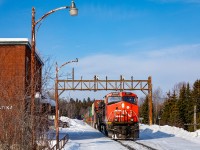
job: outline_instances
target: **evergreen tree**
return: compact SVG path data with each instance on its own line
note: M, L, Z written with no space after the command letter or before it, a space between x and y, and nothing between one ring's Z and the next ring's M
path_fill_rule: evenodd
M181 127L185 129L189 128L187 127L189 126L183 125L187 123L186 115L188 111L187 111L186 107L187 109L187 101L186 88L184 84L180 90L180 93L178 101L178 107L180 116L180 120L181 122L179 127Z
M200 125L200 80L196 80L194 84L193 85L192 97L194 105L196 105L197 110L196 114L197 112L197 123L199 123ZM197 130L198 128L199 130L200 126L197 126ZM194 123L194 120L193 121Z
M85 109L87 109L87 103L84 97L82 107Z
M178 106L178 102L177 97L175 90L174 91L174 92L172 96L170 96L170 103L171 109L170 107L171 111L169 112L170 116L169 121L170 125L174 126L178 126L179 127L181 122L180 117Z
M146 97L143 104L141 104L139 110L140 108L140 118L143 118L142 123L147 124L148 124L148 118L149 114L148 109L148 97Z
M192 91L191 91L189 83L187 84L186 93L186 100L187 104L186 109L186 115L185 113L186 119L186 123L188 124L193 123L193 117L194 103L192 99ZM193 126L188 126L185 128L189 131L193 131L193 128L190 128Z
M169 126L170 120L169 121L171 111L170 98L169 100L170 95L170 91L169 91L168 95L168 99L167 97L163 104L163 110L161 116L161 124L163 125L168 124Z

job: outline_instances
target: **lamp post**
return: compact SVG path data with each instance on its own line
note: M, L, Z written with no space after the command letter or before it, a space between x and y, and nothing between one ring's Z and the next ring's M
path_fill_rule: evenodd
M35 49L36 45L35 30L36 26L39 23L48 16L53 13L59 11L57 10L69 9L69 12L71 16L76 16L78 14L78 10L75 5L74 1L72 0L71 5L72 6L65 6L54 9L50 11L45 14L39 19L36 22L35 17L35 9L33 6L32 11L32 24L31 47L31 116L32 134L32 148L34 149L36 145L35 144L36 137L35 136L35 103Z
M159 125L160 127L160 123L161 117L159 116L158 115Z
M78 61L77 57L76 60L74 60L66 62L59 67L58 66L56 62L56 72L55 87L55 93L56 109L55 121L56 135L56 146L58 150L59 142L59 112L58 114L59 110L59 103L58 99L59 101L58 86L58 72L61 68L70 63L77 62L78 62Z

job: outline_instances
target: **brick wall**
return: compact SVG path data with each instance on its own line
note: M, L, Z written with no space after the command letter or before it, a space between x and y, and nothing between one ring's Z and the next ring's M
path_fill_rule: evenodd
M12 91L16 89L16 87L20 87L20 91L21 90L28 95L30 95L30 90L31 70L31 52L30 48L26 45L0 45L0 87L5 87L5 85L9 85L9 89L13 88L13 90ZM36 72L35 76L36 80L36 86L37 86L36 90L39 91L41 90L42 74L42 65L40 61L39 61L36 56Z

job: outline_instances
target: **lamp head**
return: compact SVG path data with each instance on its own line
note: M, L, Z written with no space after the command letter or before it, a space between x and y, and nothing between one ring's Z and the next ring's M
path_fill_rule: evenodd
M72 0L71 4L70 9L69 11L71 16L77 16L78 14L78 9L77 9L75 4L73 0Z

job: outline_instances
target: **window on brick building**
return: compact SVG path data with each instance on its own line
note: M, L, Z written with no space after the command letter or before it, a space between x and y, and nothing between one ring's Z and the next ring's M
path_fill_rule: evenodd
M26 79L28 79L29 73L29 67L30 69L29 64L29 59L30 58L26 57Z

